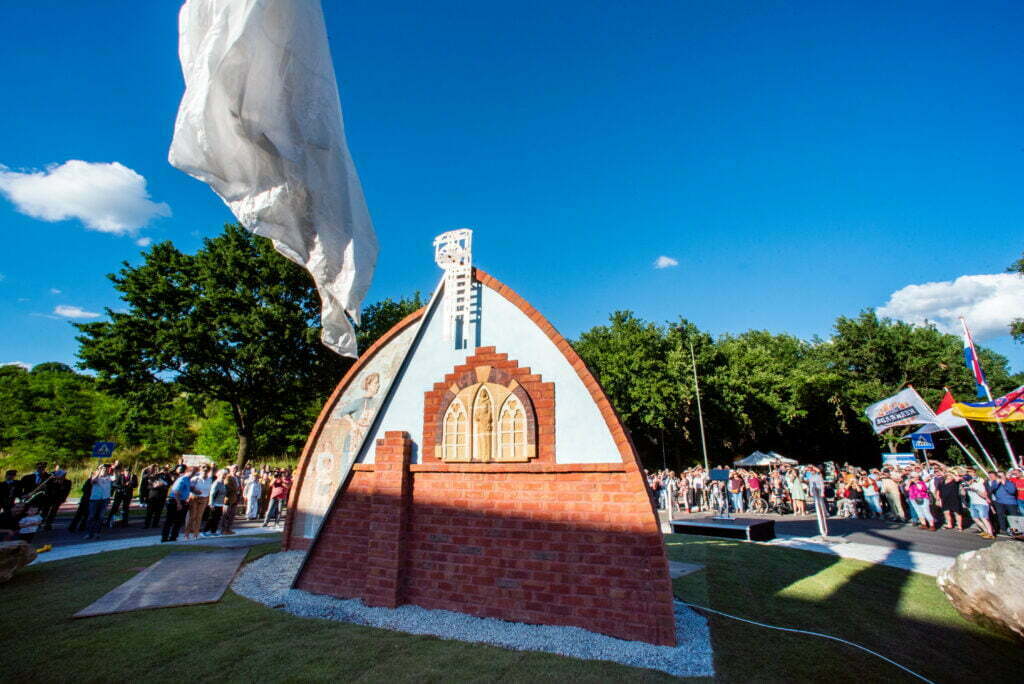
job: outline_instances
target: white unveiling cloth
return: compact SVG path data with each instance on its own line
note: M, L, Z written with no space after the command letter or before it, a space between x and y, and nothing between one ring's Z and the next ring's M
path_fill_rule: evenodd
M186 0L179 15L179 53L186 87L177 117L169 158L170 164L210 185L248 230L271 239L277 251L310 271L321 297L322 342L346 357L356 355L355 334L345 312L359 323L360 307L372 278L378 246L362 190L345 138L340 103L320 0Z

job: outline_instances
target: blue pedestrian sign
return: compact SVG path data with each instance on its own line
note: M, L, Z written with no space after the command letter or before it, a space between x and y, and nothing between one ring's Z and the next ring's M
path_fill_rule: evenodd
M116 447L116 443L112 442L96 442L93 446L91 457L103 459L111 457L113 452Z
M930 434L911 434L912 444L912 448L917 449L924 449L929 450L935 448L933 440Z

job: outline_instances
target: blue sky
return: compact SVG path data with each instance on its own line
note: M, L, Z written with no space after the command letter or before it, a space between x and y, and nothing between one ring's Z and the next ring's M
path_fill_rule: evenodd
M475 229L475 262L519 291L571 338L622 308L659 322L683 315L715 334L761 328L806 337L828 335L835 317L873 306L910 321L927 317L949 325L966 313L982 343L1008 355L1015 370L1024 370L1024 348L1001 333L1006 320L1024 314L1024 285L1002 271L1024 251L1019 235L1024 221L1023 4L1019 2L798 3L780 2L391 3L378 1L324 3L349 140L382 246L369 302L432 288L439 274L430 254L433 235L461 226ZM120 305L105 274L140 260L140 240L169 240L189 252L233 217L209 188L173 168L165 161L183 85L177 58L177 2L34 2L7 6L0 32L0 63L6 65L0 127L0 330L0 362L75 361L74 320ZM28 201L15 190L32 174L57 174L62 181ZM55 221L68 201L81 216ZM654 267L662 255L677 265Z

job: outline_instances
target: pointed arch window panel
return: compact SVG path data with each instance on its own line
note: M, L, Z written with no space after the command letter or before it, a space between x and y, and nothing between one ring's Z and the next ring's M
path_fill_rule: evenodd
M510 394L501 408L498 421L497 460L503 461L526 461L530 458L527 440L527 427L526 414L522 404L514 394Z
M475 363L477 357L468 357L467 362L424 395L424 430L423 455L448 462L479 463L525 463L541 457L546 462L554 463L554 384L544 382L528 368L514 366L498 367ZM538 416L537 405L544 409Z
M448 408L444 418L442 450L442 457L444 461L462 462L469 461L469 423L466 410L461 401L455 399Z

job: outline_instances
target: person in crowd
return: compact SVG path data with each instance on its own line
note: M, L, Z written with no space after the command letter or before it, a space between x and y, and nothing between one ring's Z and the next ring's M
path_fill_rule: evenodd
M39 528L43 522L43 517L38 506L30 504L25 507L25 514L17 521L18 529L17 538L22 541L31 542Z
M221 521L219 530L220 534L229 535L235 534L233 530L233 526L237 513L237 509L241 494L241 481L238 475L238 469L237 465L232 465L227 470L227 474L225 485L227 489L227 493L225 499L225 506Z
M951 470L936 476L936 489L941 510L944 516L944 529L954 529L954 519L956 528L964 531L963 509L961 499L961 478Z
M262 486L259 477L257 473L252 473L246 483L244 490L244 495L246 502L246 511L245 516L247 520L258 520Z
M148 492L150 479L155 476L159 469L154 464L143 468L139 476L139 494L138 499L139 505L146 511L148 519Z
M274 478L268 466L264 465L260 472L261 496L260 500L259 517L263 517L268 509L270 499L271 487Z
M46 531L52 530L52 525L61 507L70 495L71 483L67 477L66 471L56 464L51 477L46 482L45 506L41 510L44 520L42 528Z
M192 477L192 495L189 501L189 505L185 528L185 539L197 539L200 533L204 515L209 502L209 495L215 479L211 472L211 467L208 463L201 466L199 474Z
M857 514L851 486L844 479L837 482L837 516L843 518L849 519L856 518Z
M902 522L906 520L906 515L903 505L898 481L894 476L892 470L888 469L884 469L878 483L889 509L887 516L892 520Z
M288 495L288 485L282 473L278 471L271 482L270 501L264 521L263 527L267 527L273 518L275 526L280 525L280 521L282 506Z
M744 509L744 499L743 501L745 487L743 475L738 471L734 470L730 472L727 484L730 505L733 512L738 513L742 513Z
M144 524L144 528L159 528L161 515L165 506L170 486L173 482L172 477L165 468L154 466L144 478L145 486L140 485L140 492L145 491L146 518Z
M805 515L807 511L806 507L807 491L804 483L796 469L787 469L786 480L790 496L793 502L793 515Z
M964 485L968 499L969 509L973 522L979 527L981 536L986 539L994 539L995 534L990 520L991 510L990 506L991 497L983 479L975 476L973 472L969 472L963 477Z
M876 481L869 476L865 476L860 479L860 490L865 502L867 516L873 518L882 518L882 508L880 492Z
M127 510L131 499L127 498L126 477L126 468L119 463L116 463L113 468L112 475L112 501L107 516L106 527L113 527L116 525L123 527L127 525Z
M35 471L25 476L21 479L19 497L28 497L45 483L50 474L46 472L46 462L37 462Z
M89 497L89 510L86 539L91 539L97 537L103 524L103 516L110 501L113 483L107 464L102 464L93 474L91 478L91 485Z
M176 542L189 508L189 500L193 493L192 478L195 471L182 463L175 467L177 477L168 490L166 502L166 513L164 525L162 529L161 542Z
M89 510L91 497L92 477L84 479L81 489L81 496L75 513L68 527L68 532L75 532L81 529L85 529L89 516Z
M17 480L17 470L7 470L5 474L5 480L0 483L0 513L10 513L10 512L21 492L21 483Z
M219 528L224 512L228 490L226 481L229 474L226 469L222 469L217 474L215 479L210 488L209 499L209 505L210 515L203 529L202 536L220 536Z
M1024 516L1024 471L1016 468L1009 472L1008 480L1013 483L1016 489L1017 504L1018 510L1018 515Z
M936 523L931 511L931 500L928 486L917 473L911 475L910 482L908 486L908 497L920 521L920 527L923 529L936 530Z
M1010 526L1007 516L1016 516L1019 512L1017 505L1017 491L1016 486L1012 480L1007 478L1002 471L991 471L989 475L988 487L991 495L992 505L994 509L998 523L998 532L1011 537Z

